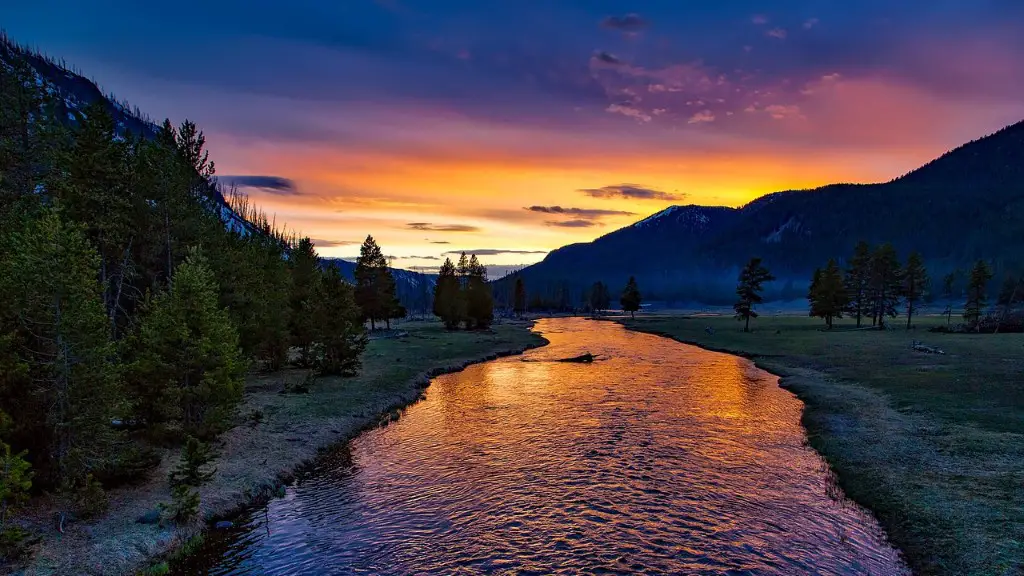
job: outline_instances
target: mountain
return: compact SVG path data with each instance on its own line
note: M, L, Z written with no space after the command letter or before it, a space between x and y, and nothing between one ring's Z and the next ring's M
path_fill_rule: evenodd
M10 69L16 66L27 67L38 87L54 100L54 111L65 125L74 126L84 117L84 111L90 104L99 103L113 116L119 134L125 135L130 133L148 138L155 138L158 128L157 124L140 110L102 91L95 82L86 78L63 63L16 44L0 33L0 65ZM430 276L406 270L392 269L400 301L411 311L428 310L434 282ZM254 219L238 211L217 186L211 186L206 195L209 209L217 214L227 229L243 236L265 233L260 226L253 223ZM335 264L346 279L353 281L354 263L341 260L324 259L325 263ZM425 305L423 299L423 293L429 294Z
M768 194L740 207L674 206L588 243L569 245L551 252L544 260L521 271L531 298L553 301L562 290L577 296L597 279L606 282L615 294L631 274L635 275L647 301L730 303L739 266L752 256L760 256L779 279L770 285L767 297L786 299L803 298L812 271L832 257L844 259L860 239L871 243L892 242L903 259L912 249L922 253L935 282L951 270L966 270L977 258L991 262L999 279L1005 272L1024 270L1024 122L1019 122L988 136L963 145L905 175L883 184L834 184L811 190L792 190Z

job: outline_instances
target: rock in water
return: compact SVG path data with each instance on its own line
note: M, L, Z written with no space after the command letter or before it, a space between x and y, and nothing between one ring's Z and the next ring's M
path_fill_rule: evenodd
M593 362L595 358L590 352L574 357L560 359L559 362L589 363Z

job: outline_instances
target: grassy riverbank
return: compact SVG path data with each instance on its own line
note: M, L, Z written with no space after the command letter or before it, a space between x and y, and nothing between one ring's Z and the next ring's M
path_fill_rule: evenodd
M371 341L364 356L364 366L357 378L319 378L306 394L280 394L287 384L302 382L303 372L294 369L248 379L245 399L239 411L239 424L220 438L216 477L201 489L203 515L208 518L221 517L270 495L300 467L316 456L319 451L389 417L391 412L417 399L430 376L459 369L467 364L545 344L545 339L529 331L529 322L498 324L489 332L447 332L439 322L409 322L401 325L407 337ZM161 467L143 485L112 491L108 513L96 520L72 524L63 536L53 529L45 502L36 502L32 511L37 530L44 531L44 538L25 574L130 574L182 545L197 531L136 523L136 519L170 498L166 477L178 454L169 450L164 453Z
M806 404L803 420L813 446L829 460L847 494L875 513L916 574L976 574L1015 575L1024 573L1024 334L984 335L948 335L927 333L926 326L946 322L938 318L916 318L917 331L854 331L850 321L840 322L832 332L823 331L820 320L800 317L764 317L752 322L753 333L743 333L732 317L690 317L665 315L619 320L631 329L667 336L680 341L751 357L760 366L783 377L782 385L794 391ZM945 356L911 351L912 339L944 349Z

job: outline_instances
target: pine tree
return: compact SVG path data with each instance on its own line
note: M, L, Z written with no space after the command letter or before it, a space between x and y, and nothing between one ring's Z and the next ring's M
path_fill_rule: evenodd
M99 261L79 227L65 224L54 212L46 212L11 235L9 247L1 251L6 261L0 263L0 296L9 315L17 320L17 328L4 337L4 348L18 351L20 360L13 364L14 372L3 376L3 384L19 386L2 390L5 404L18 418L11 430L12 443L28 450L44 486L56 487L61 494L65 512L72 505L76 491L85 486L90 473L107 465L118 456L117 433L110 428L110 419L123 413L119 368L111 362L115 357L102 300L102 289L97 280Z
M148 307L135 342L136 358L131 371L133 388L139 404L140 415L150 424L180 421L185 433L202 437L215 434L225 427L241 397L246 364L240 351L238 334L226 310L218 306L216 282L201 253L195 249L181 266L176 269L170 291L159 294Z
M3 541L8 528L7 523L10 514L22 503L27 500L32 484L31 480L33 475L30 464L25 458L27 451L13 453L9 444L0 439L0 542ZM0 410L0 435L5 436L11 424L9 416ZM4 552L0 547L0 553Z
M207 482L215 475L216 469L207 469L213 458L212 452L208 446L189 434L186 438L178 464L169 476L169 481L172 491L172 503L168 505L161 505L172 521L182 524L190 522L198 515L200 503L200 497L198 487Z
M489 327L493 321L493 294L491 288L487 282L487 276L486 267L481 264L474 254L467 263L467 278L465 291L466 317L467 328L485 329Z
M873 254L872 259L869 293L871 298L873 318L879 329L885 329L885 317L896 317L902 286L902 273L896 252L891 244L886 243L879 246Z
M970 325L976 327L980 332L980 319L986 307L986 287L988 282L993 276L993 275L987 264L982 260L978 260L972 269L969 275L967 290L968 295L964 310L963 316Z
M307 368L312 362L311 349L314 337L314 319L311 313L313 303L311 299L318 288L317 284L322 277L319 268L319 260L311 240L307 237L301 239L296 247L291 251L289 261L292 278L290 328L292 345L298 347L300 352L300 365Z
M954 270L943 277L943 297L947 300L947 304L945 314L947 317L947 327L951 322L952 309L953 287L954 283L958 275L958 272Z
M740 272L736 292L738 299L734 306L736 320L744 320L744 332L749 332L749 318L757 318L758 315L754 308L764 300L760 293L763 289L763 283L776 280L767 268L763 266L761 258L752 258Z
M356 283L355 294L356 301L363 313L365 319L369 320L371 324L371 330L375 329L376 320L384 320L388 322L398 304L395 292L395 283L387 264L387 260L372 236L368 235L361 247L354 274Z
M635 277L630 276L626 286L620 298L620 303L622 307L623 311L627 311L631 313L631 318L635 318L634 313L640 309L642 299L641 294L637 285Z
M460 286L456 270L449 257L440 268L434 295L433 311L444 323L447 329L452 330L456 329L462 321Z
M521 276L517 276L514 291L514 296L513 311L518 317L522 317L526 310L527 297L524 283Z
M909 255L904 269L902 275L902 289L901 293L906 302L907 308L907 330L911 328L912 317L916 310L914 305L924 296L929 279L924 263L923 259L919 253L915 251Z
M838 265L834 259L830 259L824 269L816 269L809 289L808 298L810 302L810 315L824 319L828 328L832 329L835 319L841 319L844 311L849 304L843 275Z
M325 270L314 300L313 317L315 321L315 336L316 342L314 355L316 367L321 374L344 375L355 375L361 364L360 356L367 344L365 329L362 320L362 312L356 303L352 286L345 282L336 267L330 267Z
M856 320L857 328L861 327L863 317L869 314L871 309L870 298L870 288L872 257L871 245L864 241L860 241L856 246L844 279L846 291L849 297L849 305L847 310Z

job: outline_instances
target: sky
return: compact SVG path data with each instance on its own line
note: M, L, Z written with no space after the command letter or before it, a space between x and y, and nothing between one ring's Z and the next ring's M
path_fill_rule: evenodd
M164 2L32 0L0 9L0 24L14 39L65 60L118 97L140 107L155 119L194 120L203 129L221 182L236 185L278 221L313 239L322 255L354 258L364 237L372 233L397 267L431 271L450 253L473 251L496 273L542 259L547 251L569 243L588 241L674 204L741 205L765 193L842 182L872 182L892 179L956 146L1024 118L1024 3L1017 0L818 0L689 2L682 0L516 0L332 0Z

